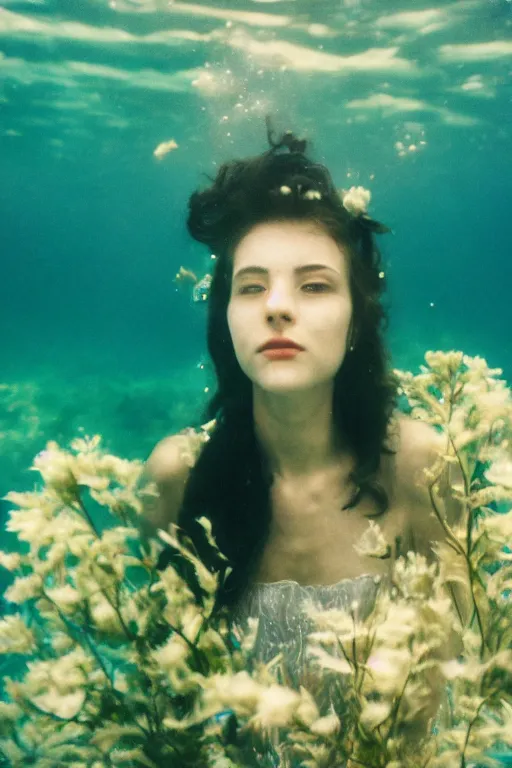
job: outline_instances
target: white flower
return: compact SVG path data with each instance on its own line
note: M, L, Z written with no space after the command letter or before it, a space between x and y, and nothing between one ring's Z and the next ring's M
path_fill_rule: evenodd
M200 426L202 433L202 437L205 443L210 439L210 434L214 431L217 424L217 420L213 419L208 422Z
M70 719L76 717L83 707L86 697L86 690L76 690L66 694L61 694L57 689L53 688L47 692L32 698L33 703L42 710L55 715L63 719Z
M298 706L295 713L296 720L310 727L320 719L320 713L316 703L312 695L304 686L300 685L300 690L301 702Z
M77 648L65 656L47 661L36 660L35 662L28 662L28 671L24 684L31 695L31 700L42 709L64 718L74 717L82 707L86 696L85 687L94 669L94 660L81 648Z
M98 470L102 473L108 473L110 479L121 485L127 485L130 489L134 487L140 478L144 467L143 462L136 460L130 460L122 459L114 455L107 454L102 456L98 461Z
M20 568L21 562L21 555L18 553L8 553L0 550L0 565L10 571L14 571Z
M65 559L68 553L68 549L65 541L56 541L48 548L46 559L41 564L38 570L41 575L49 574L55 571L59 567L64 567Z
M8 702L0 702L0 722L5 723L9 722L14 723L23 715L23 710L16 704Z
M31 509L11 510L9 514L10 518L6 525L6 529L12 533L16 533L19 540L31 543L37 542L40 546L44 540L45 545L50 543L52 539L47 537L47 530L53 516L53 511L45 508L35 507Z
M410 652L405 649L394 649L387 647L382 647L372 652L366 663L368 673L364 676L362 684L362 691L366 696L375 691L386 697L396 696L403 688L410 670Z
M335 713L333 713L320 718L310 726L310 731L315 734L322 736L331 736L340 729L340 721L338 717Z
M180 618L180 622L182 626L182 632L185 637L193 643L195 642L197 635L204 622L204 614L195 603L190 603L184 610Z
M473 357L463 354L462 361L467 367L470 372L484 378L496 375L502 375L502 369L489 369L487 362L485 359L479 356L473 356Z
M46 593L51 600L56 604L63 613L67 614L72 613L74 608L79 605L82 599L80 593L73 587L69 583L55 588L47 588Z
M394 649L407 646L410 638L413 634L417 617L417 613L412 605L385 600L384 603L386 614L376 627L376 640L383 643L390 649ZM393 595L394 586L391 591L391 597L396 597L396 590Z
M343 191L342 201L344 206L348 212L355 216L357 216L367 212L368 205L371 199L371 192L363 187L359 186L357 187L351 187L348 192Z
M315 658L319 664L323 669L329 669L343 675L350 674L352 673L352 668L349 662L343 658L336 658L323 649L318 647L310 646L307 651L307 655L311 658Z
M318 190L315 190L311 189L313 190L308 190L303 194L304 199L311 200L316 199L320 200L322 199L322 195L321 194Z
M360 724L370 730L374 729L386 719L390 713L391 709L391 704L386 702L366 702L362 710L360 717Z
M89 607L92 619L94 623L101 631L110 633L115 636L119 636L124 637L124 629L120 622L119 617L114 608L103 595L97 593L91 596L89 602Z
M272 685L261 690L258 703L257 713L253 719L263 728L282 727L289 725L294 714L301 702L301 697L297 692L277 685Z
M200 585L208 594L213 595L218 585L218 576L210 571L199 558L195 557L188 549L182 546L174 536L169 535L169 533L163 530L158 530L158 536L164 541L172 546L177 548L194 566L197 577ZM176 531L178 527L176 524L171 524L169 530Z
M281 194L286 195L288 195L292 193L292 191L290 187L285 185L282 185L279 190Z
M35 638L31 629L27 627L21 617L17 615L12 615L0 621L0 653L4 654L9 653L32 653L36 647Z
M508 488L512 488L512 460L504 457L495 461L494 461L485 474L490 483L496 483L496 485L503 485Z
M496 538L500 541L509 541L512 535L512 509L505 513L496 514L483 518L479 523L479 528L488 535L491 541ZM483 490L493 490L491 488Z
M394 566L394 577L395 583L399 586L402 593L406 598L426 598L432 593L436 572L436 564L434 563L429 565L425 556L412 551L407 551L406 558L401 557L397 560Z
M382 532L381 527L373 521L369 521L369 525L354 547L359 554L376 558L382 558L389 557L390 553L390 547Z
M204 679L203 685L203 698L206 706L214 705L219 708L229 707L241 715L253 715L260 699L262 686L244 670L232 675L216 674Z
M58 653L61 654L71 650L75 647L75 643L73 639L68 635L64 632L55 632L50 639L52 648Z
M77 483L73 473L74 457L61 450L55 441L48 441L46 449L42 451L35 457L32 469L40 472L45 483L48 487L53 489L58 493L68 494L74 496Z
M43 585L41 577L34 573L25 577L18 577L5 592L5 598L9 601L18 604L20 604L34 598L41 596Z
M10 501L16 504L20 507L26 508L30 508L34 506L39 506L41 502L42 494L35 492L26 492L22 493L13 491L10 491L6 496L2 497L2 500Z
M179 667L185 667L189 652L189 648L185 640L180 636L175 634L170 637L163 646L154 650L151 655L161 669L168 671L175 670Z

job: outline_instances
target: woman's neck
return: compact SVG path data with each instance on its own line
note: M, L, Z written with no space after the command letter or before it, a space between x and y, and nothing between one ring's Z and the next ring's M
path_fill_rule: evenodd
M279 395L267 392L255 393L253 403L253 412L256 436L268 459L271 472L284 479L301 476L310 476L327 469L338 463L345 453L335 429L332 414L332 390L330 394L324 388L322 392Z

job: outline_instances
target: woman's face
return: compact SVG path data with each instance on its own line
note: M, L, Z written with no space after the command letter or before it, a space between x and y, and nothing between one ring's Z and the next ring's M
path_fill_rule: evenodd
M352 307L347 260L336 242L319 226L307 221L281 221L263 223L256 226L242 239L235 250L232 283L227 318L236 356L243 371L255 385L269 392L282 393L308 389L332 381L343 362L352 315ZM304 347L295 356L286 358L272 358L259 351L260 346L276 336L289 339Z

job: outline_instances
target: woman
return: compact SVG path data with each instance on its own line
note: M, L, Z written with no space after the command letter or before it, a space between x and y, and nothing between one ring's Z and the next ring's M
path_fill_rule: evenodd
M305 596L313 596L324 605L348 606L356 599L362 615L370 611L379 581L387 579L397 555L413 548L431 556L429 541L442 538L442 529L429 519L428 497L421 485L421 470L435 458L439 435L429 427L397 413L397 377L392 373L383 337L386 315L382 302L386 283L374 234L390 231L367 215L360 188L340 197L327 169L306 157L306 143L287 132L276 142L267 122L270 149L257 157L223 164L209 188L191 194L187 226L193 238L207 245L216 256L208 303L208 346L217 378L217 388L200 421L215 420L215 427L192 468L182 454L183 436L171 436L158 443L147 463L148 476L158 484L159 496L146 518L157 528L174 522L192 538L201 556L214 567L225 567L211 555L195 519L203 514L211 518L213 535L233 570L217 597L217 608L228 608L242 624L250 614L261 618L256 653L267 660L286 648L285 681L296 686L303 675L304 639L308 626L300 609ZM353 548L367 527L369 518L377 518L391 549L387 558L372 560ZM170 549L159 565L180 559Z

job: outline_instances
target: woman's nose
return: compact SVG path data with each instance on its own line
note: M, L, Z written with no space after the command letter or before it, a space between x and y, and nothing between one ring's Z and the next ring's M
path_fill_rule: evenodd
M288 290L282 287L276 288L269 290L266 304L268 311L274 312L290 312L293 308L293 298Z
M284 322L288 323L292 322L292 317L291 313L284 310L279 311L267 311L267 318L266 318L268 322L273 324L277 322Z

